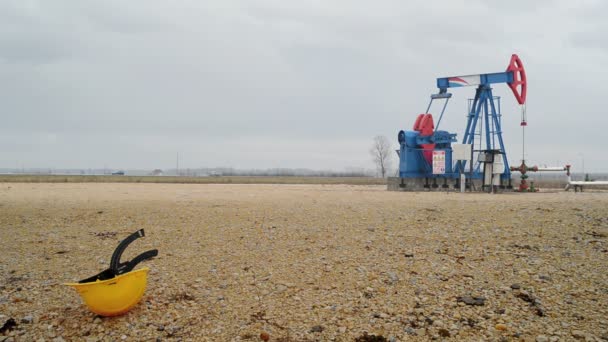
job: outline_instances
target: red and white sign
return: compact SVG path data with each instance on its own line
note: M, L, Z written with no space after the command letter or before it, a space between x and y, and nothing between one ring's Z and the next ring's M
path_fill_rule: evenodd
M444 174L445 172L445 151L433 151L432 158L433 174Z

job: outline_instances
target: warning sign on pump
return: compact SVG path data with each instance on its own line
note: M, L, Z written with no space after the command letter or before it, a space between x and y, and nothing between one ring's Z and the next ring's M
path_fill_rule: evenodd
M433 151L432 158L433 174L444 174L445 172L445 163L446 165L445 157L445 151Z

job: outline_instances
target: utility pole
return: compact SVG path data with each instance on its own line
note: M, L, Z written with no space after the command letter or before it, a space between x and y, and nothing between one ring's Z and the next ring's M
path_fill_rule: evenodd
M176 163L176 175L179 176L179 152L177 152Z
M583 153L579 153L580 157L581 157L582 167L582 180L585 180L585 168L584 159L584 155Z

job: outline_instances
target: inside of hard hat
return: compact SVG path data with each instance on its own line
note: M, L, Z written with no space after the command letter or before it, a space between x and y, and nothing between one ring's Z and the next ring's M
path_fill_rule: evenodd
M111 279L117 276L131 271L136 265L145 260L149 259L158 255L158 249L149 250L124 263L120 263L120 259L125 249L134 241L141 237L145 237L144 229L140 229L121 241L114 251L112 255L109 268L91 277L79 281L79 283L86 283Z

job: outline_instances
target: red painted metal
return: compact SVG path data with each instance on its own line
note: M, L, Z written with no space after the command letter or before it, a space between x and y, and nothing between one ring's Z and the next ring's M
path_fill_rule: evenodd
M425 114L419 114L414 125L413 129L416 131L420 132L420 136L429 136L433 134L434 132L434 121L432 115L432 114L427 113Z
M426 113L424 114L419 114L414 125L413 130L420 132L420 136L429 136L433 135L434 131L434 122L432 114ZM432 163L432 151L434 150L435 144L421 144L423 151L423 155L426 161L430 164Z
M525 70L523 64L521 60L517 54L513 54L509 64L507 70L513 73L513 82L508 84L512 91L515 97L519 104L524 104L526 100L527 90L527 80Z
M421 120L425 117L425 114L419 114L417 117L413 126L413 130L415 131L419 131L419 128Z

